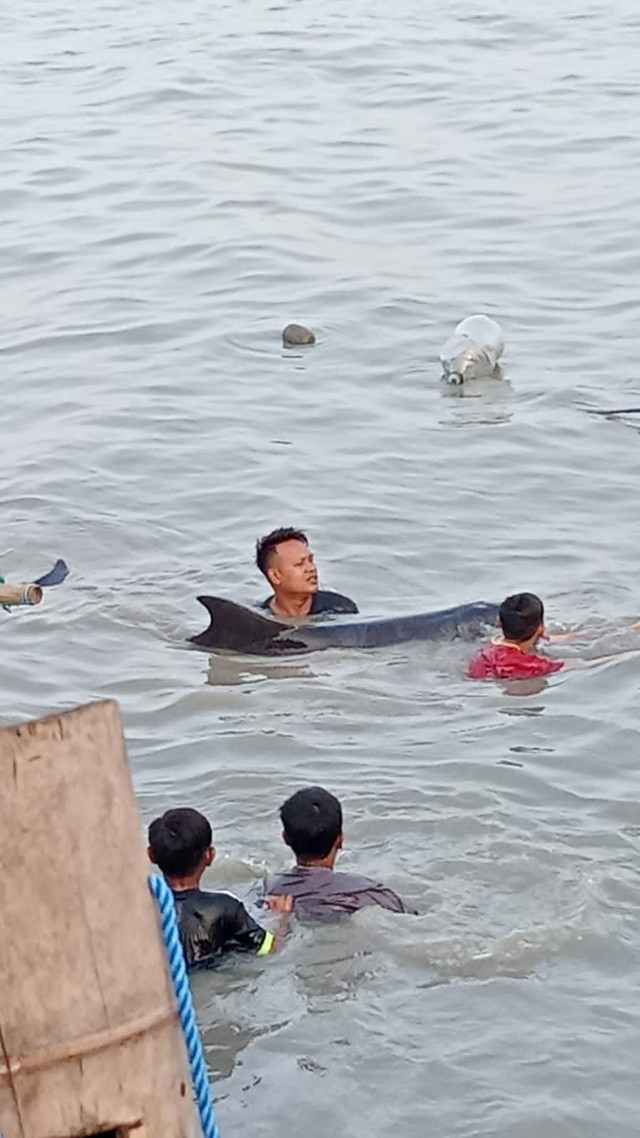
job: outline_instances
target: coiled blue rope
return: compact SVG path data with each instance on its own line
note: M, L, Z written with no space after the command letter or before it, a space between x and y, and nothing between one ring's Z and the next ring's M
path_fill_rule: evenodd
M195 1094L204 1138L220 1138L215 1118L211 1091L201 1039L195 1016L192 998L179 931L173 894L163 877L154 874L149 876L149 887L159 908L162 935L167 953L172 981L178 1005L179 1016L187 1050L193 1087Z

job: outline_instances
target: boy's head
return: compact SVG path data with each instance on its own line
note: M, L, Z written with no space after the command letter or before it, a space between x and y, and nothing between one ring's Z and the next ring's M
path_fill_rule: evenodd
M178 808L167 811L162 817L156 819L150 824L148 834L148 854L150 859L168 879L199 878L215 858L215 850L212 844L212 831L208 820L196 810L191 808Z
M505 639L517 643L522 643L541 637L544 632L544 609L542 601L534 594L525 592L508 596L502 603L499 610L499 621Z
M343 843L343 824L341 803L329 792L319 787L310 787L298 791L287 800L280 809L284 841L294 852L298 864L307 865L332 859L334 861Z

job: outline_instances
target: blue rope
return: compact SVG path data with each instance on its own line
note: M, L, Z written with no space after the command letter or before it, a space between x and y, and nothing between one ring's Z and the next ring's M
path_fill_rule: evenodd
M149 887L159 908L162 934L167 953L171 976L178 1005L179 1016L187 1050L193 1087L195 1094L204 1138L220 1138L215 1118L213 1103L202 1044L195 1014L179 931L173 894L163 877L154 874L149 877Z

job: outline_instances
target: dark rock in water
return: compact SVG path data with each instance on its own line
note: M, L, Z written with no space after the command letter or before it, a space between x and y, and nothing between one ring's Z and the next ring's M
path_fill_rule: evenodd
M285 345L293 345L298 346L307 345L311 345L315 343L315 336L313 332L301 325L293 323L287 326L283 331L282 335Z

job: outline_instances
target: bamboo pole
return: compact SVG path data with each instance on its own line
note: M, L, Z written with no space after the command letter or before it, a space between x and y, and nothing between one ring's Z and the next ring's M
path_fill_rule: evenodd
M59 716L0 730L0 1131L4 1138L74 1138L99 1134L193 1138L196 1131L186 1056L154 905L147 886L148 868L117 705L107 700Z
M0 583L0 604L19 605L23 604L36 605L42 601L43 593L42 587L36 584L16 584Z

